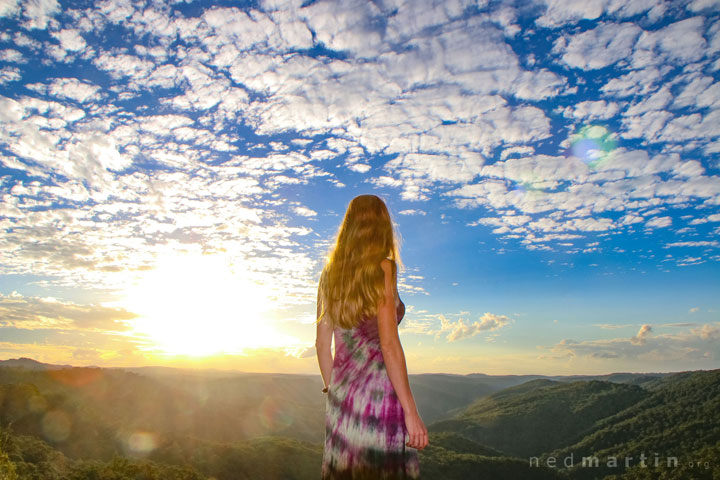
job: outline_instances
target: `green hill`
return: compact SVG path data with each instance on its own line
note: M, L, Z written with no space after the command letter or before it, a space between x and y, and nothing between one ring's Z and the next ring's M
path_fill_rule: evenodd
M679 464L686 465L694 460L697 453L710 445L715 445L720 437L720 370L681 373L659 379L649 386L650 390L644 398L622 410L599 421L584 438L551 452L547 455L562 458L572 454L577 458L593 455L600 459L600 469L590 469L576 466L571 470L576 478L602 478L600 474L615 474L624 469L625 457L632 457L631 466L636 464L641 453L653 459L657 456L665 465L667 457L676 457ZM603 467L609 457L621 459L619 467Z
M534 380L525 384L507 389L480 399L471 405L461 414L450 420L433 423L428 429L434 432L448 431L458 433L479 443L522 458L534 456L577 442L592 429L597 421L621 411L646 397L649 393L639 386L598 381L561 383L545 380Z
M493 393L507 386L522 382L523 378L486 377L478 378L478 376L439 374L421 374L409 376L410 386L416 398L416 402L423 419L426 424L450 417L480 397Z

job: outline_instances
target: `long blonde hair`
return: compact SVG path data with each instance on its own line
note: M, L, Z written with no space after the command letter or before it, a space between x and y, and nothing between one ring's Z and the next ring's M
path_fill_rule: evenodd
M400 236L395 230L387 207L384 201L375 195L361 195L354 198L349 205L337 234L336 240L321 274L318 291L318 322L327 316L333 327L339 326L348 330L360 324L366 316L374 316L377 312L379 303L385 294L384 274L380 264L383 259L389 258L402 268L399 252Z

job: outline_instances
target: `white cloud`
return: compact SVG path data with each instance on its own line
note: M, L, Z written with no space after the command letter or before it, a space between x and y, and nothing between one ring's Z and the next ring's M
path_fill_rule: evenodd
M136 81L147 77L153 68L152 62L138 58L138 57L126 54L117 54L115 55L103 52L96 58L93 61L97 67L108 72L114 79L119 80L125 77L130 77Z
M134 10L132 0L104 0L97 3L96 7L103 18L110 22L117 23L124 21L134 13Z
M3 132L0 136L0 141L4 142L9 150L18 157L34 161L52 171L74 178L82 178L92 183L106 184L113 180L108 170L120 170L130 165L130 159L125 155L120 154L113 139L97 131L76 132L71 138L62 140L58 133L70 123L80 121L85 115L85 111L55 102L50 102L26 97L18 101L0 97L6 114L0 117L0 121L3 125ZM33 115L35 111L48 116L39 118Z
M27 61L20 52L16 50L12 49L6 49L0 51L0 61L10 63L23 63Z
M658 141L658 137L666 125L673 117L672 113L665 111L650 111L638 116L623 117L622 121L625 131L620 134L624 138L645 138L654 142Z
M720 10L720 5L714 0L692 0L687 6L688 10L695 12L710 11L716 10L714 11Z
M298 206L293 209L297 215L303 216L306 217L312 217L317 216L317 212L313 210L306 207Z
M715 340L720 339L720 326L716 324L714 325L709 324L705 324L698 328L691 331L700 336L701 339L706 340Z
M205 11L202 18L220 38L220 45L232 42L241 50L247 50L253 48L283 50L294 48L302 49L312 47L312 35L304 21L287 11L273 13L271 18L264 13L256 10L245 11L234 8L213 8Z
M24 14L27 19L25 26L31 29L45 29L49 21L55 14L59 12L59 4L57 0L28 0L23 4Z
M16 291L8 295L0 294L0 326L22 329L74 329L103 331L123 331L129 329L128 321L136 317L134 313L118 308L110 308L98 305L86 305L49 298L23 296Z
M712 199L720 195L720 178L702 176L704 170L699 162L692 160L683 161L678 154L648 156L647 151L618 149L593 168L573 157L554 157L540 155L497 162L482 167L479 183L466 184L444 193L455 199L456 205L461 208L490 207L499 214L497 221L479 221L469 225L491 225L496 227L493 232L510 238L527 237L528 232L601 231L613 230L645 221L643 215L628 213L615 222L609 219L590 215L608 211L633 210L652 205L679 203L696 196ZM520 227L512 225L513 209L528 215L545 212L545 216ZM672 224L671 218L667 216L649 219L647 227L662 228ZM658 175L666 172L676 176L663 182ZM567 183L567 188L555 189ZM570 217L561 222L564 216Z
M553 51L562 53L562 59L568 66L588 70L604 68L630 56L636 40L642 31L635 23L602 23L593 29L582 33L571 36L568 40L563 37L555 43Z
M19 69L14 67L4 67L0 69L0 85L2 85L19 80L22 76Z
M504 178L517 183L533 186L553 185L558 181L572 181L578 183L584 183L588 176L588 168L586 164L574 157L558 157L547 155L536 155L532 157L513 158L483 167L480 173L483 177Z
M82 82L74 78L55 78L51 83L47 91L51 95L63 98L69 98L81 103L84 103L93 100L98 100L100 97L99 93L100 87L84 82Z
M689 81L678 95L675 96L673 104L674 107L682 107L690 105L695 105L699 96L703 94L713 83L713 78L695 73L688 76Z
M706 42L703 36L704 17L695 17L676 22L656 31L644 31L637 41L632 57L632 65L635 69L659 65L666 62L687 64L701 59L705 55Z
M694 241L674 242L666 244L664 248L677 247L720 247L720 242L712 240L714 241Z
M668 106L672 100L673 96L668 88L664 87L656 92L629 106L624 113L625 117L633 116L643 114L647 112L661 110Z
M608 119L616 116L620 109L620 105L615 102L607 102L603 99L598 101L584 101L577 104L566 107L563 111L563 115L568 118L593 120L598 119Z
M652 218L646 222L645 226L649 228L662 228L670 226L672 223L672 218L668 216L662 217L656 217Z
M487 312L479 318L480 319L466 325L464 320L461 318L454 322L447 319L442 315L438 315L441 324L439 330L427 333L435 334L435 337L445 336L448 342L452 342L475 336L483 332L498 330L509 324L510 320L506 315L498 315Z
M643 324L640 328L636 335L630 339L631 343L635 345L645 345L646 339L650 334L653 330L651 325L647 324Z
M349 51L358 56L375 56L383 45L384 28L381 21L382 13L375 3L358 0L344 2L328 1L315 2L302 10L303 19L308 22L308 27L316 33L317 40L333 50Z
M401 215L412 216L417 216L415 215L425 216L426 212L422 210L416 209L405 209L400 211L397 213Z
M705 115L698 113L694 113L673 118L666 125L656 136L657 140L668 142L679 142L697 138L715 138L720 136L720 110L713 110Z
M600 0L581 1L573 0L568 0L564 1L556 0L546 0L538 3L546 5L546 12L536 20L536 24L540 26L553 28L558 27L566 23L573 23L583 19L595 19L602 15L606 1Z
M700 224L711 222L720 222L720 214L711 214L704 217L697 218L689 222L691 225L695 225Z
M416 2L405 0L386 2L386 10L397 11L389 19L385 35L395 40L407 39L417 35L432 27L442 25L460 17L466 8L476 5L482 7L483 2L477 2L465 0L453 0L445 2ZM498 18L498 22L505 22L508 18L509 12L505 12L503 16Z
M78 30L70 29L65 29L51 34L58 39L63 49L70 51L79 51L85 49L87 45L84 39Z
M19 12L19 0L0 0L0 17L12 16Z
M646 95L652 92L661 81L668 69L668 66L654 66L632 71L619 77L611 78L601 89L606 95L614 97L625 97L633 95Z
M411 178L416 182L447 182L464 183L470 181L481 172L481 167L484 162L483 158L477 155L464 158L450 157L446 155L420 154L411 153L399 156L386 164L386 169L398 175L400 179Z
M693 364L717 360L717 340L719 336L720 329L717 324L705 324L699 327L687 328L679 333L661 333L661 325L650 326L645 324L640 329L636 335L630 338L621 338L577 341L569 339L565 339L550 347L553 353L574 358L587 358L605 361L612 359L631 359L636 363L641 362L650 365L657 365L659 361L671 364L682 362Z

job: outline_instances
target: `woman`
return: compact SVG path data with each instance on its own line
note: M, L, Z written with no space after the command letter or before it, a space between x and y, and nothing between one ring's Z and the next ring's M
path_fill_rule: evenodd
M417 450L425 448L428 443L427 429L419 415L409 383L404 353L398 335L398 326L406 309L397 292L396 263L401 264L398 245L388 210L384 202L376 195L361 195L351 201L339 230L335 245L322 272L318 292L316 351L326 393L326 434L322 467L322 479L419 479L419 462ZM330 351L333 337L335 341L335 358Z

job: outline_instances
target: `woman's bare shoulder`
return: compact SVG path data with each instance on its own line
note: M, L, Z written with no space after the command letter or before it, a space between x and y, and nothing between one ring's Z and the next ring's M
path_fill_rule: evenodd
M385 273L389 273L394 276L395 268L396 268L394 260L393 260L389 258L385 258L380 262L381 266L381 267Z

